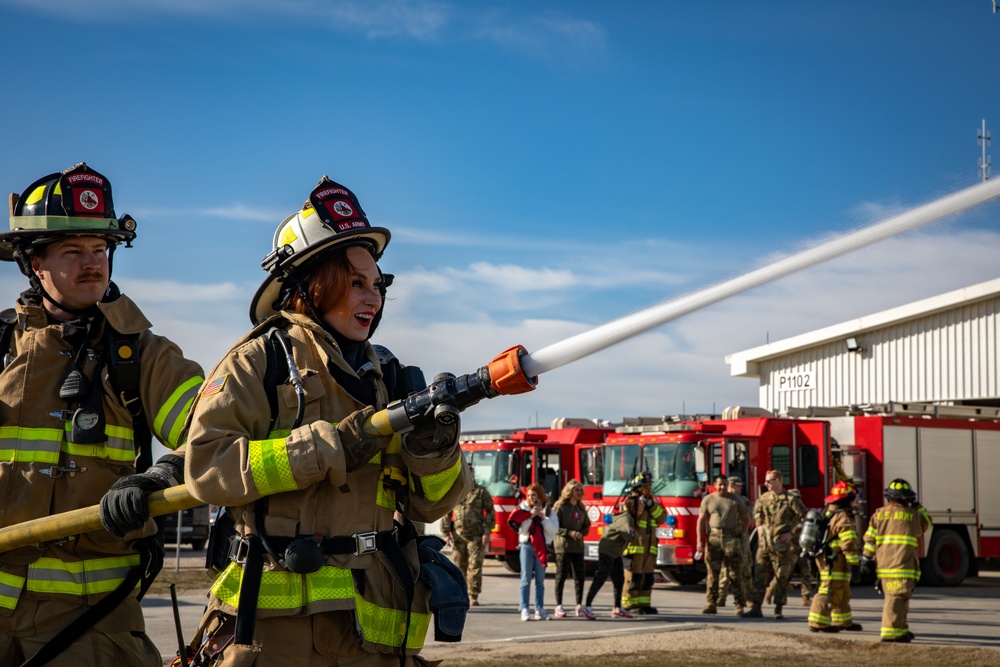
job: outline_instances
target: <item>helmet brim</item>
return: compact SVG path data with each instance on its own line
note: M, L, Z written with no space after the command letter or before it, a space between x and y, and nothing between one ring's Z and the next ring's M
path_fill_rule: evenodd
M89 236L94 236L118 243L133 241L137 234L133 231L106 229L73 229L53 230L37 229L39 230L19 229L14 231L0 232L0 261L15 261L14 253L17 247L23 245L43 245L51 243L67 238Z
M380 227L371 227L348 232L343 232L318 242L309 248L278 264L259 287L251 301L249 313L251 323L255 325L278 313L275 304L281 295L285 278L326 251L357 245L370 244L374 247L374 254L376 261L380 258L391 238L390 230Z

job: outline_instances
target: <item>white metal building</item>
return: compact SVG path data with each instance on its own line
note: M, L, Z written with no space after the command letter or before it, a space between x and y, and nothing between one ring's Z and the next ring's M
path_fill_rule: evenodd
M997 342L1000 329L1000 278L727 356L732 376L759 377L759 406L781 414L792 408L846 406L872 403L923 402L956 405L1000 406L1000 349Z

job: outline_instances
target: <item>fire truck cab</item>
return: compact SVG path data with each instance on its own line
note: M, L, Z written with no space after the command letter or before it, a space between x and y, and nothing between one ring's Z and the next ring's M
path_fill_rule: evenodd
M657 566L669 579L681 584L697 584L705 575L704 562L695 561L697 520L702 497L714 489L711 485L717 474L738 475L745 481L744 491L751 503L759 497L765 474L770 469L781 470L787 486L798 490L807 506L821 507L829 484L829 424L821 420L784 419L762 416L762 412L743 408L722 417L630 418L605 440L603 494L605 501L627 494L627 481L640 470L648 470L653 476L653 493L667 511L666 524L656 530L659 540ZM586 558L596 560L598 539L607 518L600 512L595 523L600 528L587 546Z
M492 533L488 557L498 559L511 571L519 572L518 534L506 523L511 513L515 509L526 487L537 482L544 488L551 504L557 500L564 485L571 479L592 480L597 472L587 467L595 460L591 450L599 447L611 429L601 427L591 420L562 418L553 421L551 428L493 433L468 434L461 436L461 446L472 468L476 481L487 489L493 497L497 524ZM593 500L594 488L591 484L586 494Z

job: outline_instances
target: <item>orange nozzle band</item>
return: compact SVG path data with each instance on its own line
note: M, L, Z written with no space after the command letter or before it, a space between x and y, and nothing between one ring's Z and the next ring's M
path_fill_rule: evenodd
M527 379L522 370L519 359L528 352L522 345L517 345L506 350L493 359L487 366L489 373L491 386L501 395L511 395L529 392L533 390L537 384L537 377Z

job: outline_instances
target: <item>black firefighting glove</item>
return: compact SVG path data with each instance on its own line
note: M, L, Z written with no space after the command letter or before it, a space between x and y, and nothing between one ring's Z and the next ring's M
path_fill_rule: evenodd
M419 457L427 457L452 447L456 444L461 430L460 417L457 412L452 415L454 419L453 423L444 426L431 418L403 436L403 445L410 454Z
M168 488L174 483L184 483L184 463L182 458L173 454L167 454L143 473L125 476L116 481L102 499L100 503L99 515L102 523L107 530L120 537L130 532L141 529L149 519L147 498L150 493Z
M861 572L865 574L869 573L873 573L875 569L874 565L874 561L868 556L862 555L860 559L860 568Z
M858 565L850 567L850 583L855 585L860 583L862 578L861 567Z
M344 451L347 472L352 472L360 468L373 458L376 453L387 448L392 437L366 433L364 429L365 422L375 411L374 407L368 406L349 415L340 421L336 427Z

